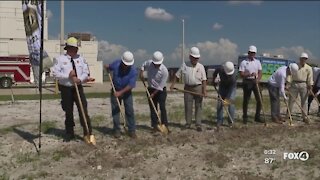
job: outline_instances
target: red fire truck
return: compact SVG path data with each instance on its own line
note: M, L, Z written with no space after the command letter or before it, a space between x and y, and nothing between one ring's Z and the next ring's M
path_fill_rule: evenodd
M25 82L30 83L30 75L31 67L28 56L0 56L0 87L3 88L9 88L15 83Z

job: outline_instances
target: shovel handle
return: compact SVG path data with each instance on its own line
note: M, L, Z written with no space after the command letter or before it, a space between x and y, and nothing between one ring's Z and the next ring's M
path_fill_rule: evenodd
M232 124L233 122L234 124L234 122L231 116L229 111L225 106L223 103L222 105L228 116ZM215 85L214 88L216 91L218 95L219 100L223 102L224 102L224 99L222 99Z
M289 116L290 121L289 124L291 127L292 123L292 117L291 112L289 108L288 104L285 98L283 98L284 100L285 105L286 105Z
M79 103L81 114L82 114L85 126L87 132L89 133L89 130L87 122L87 118L84 111L83 104L81 100L79 90L77 84L78 83L74 83L74 84L76 91L77 96Z
M313 92L314 91L310 90L309 91L314 98L315 98L318 105L319 107L320 105L319 101L317 97Z
M116 99L120 112L120 114L123 120L123 126L125 131L127 131L126 124L126 122L124 114L122 109L121 106L119 99L119 98L114 95ZM108 73L108 74L111 84L114 94L116 92L114 84L110 73Z
M267 124L265 116L265 111L263 103L263 101L259 85L260 84L256 81L255 84L256 84L256 88L257 88L260 101L263 114L263 115L265 126L267 126ZM257 77L255 77L255 81L256 79L257 81Z
M159 114L152 99L150 94L148 90L144 80L142 80L143 84L149 100L151 102L153 109L155 112L157 116L158 122L160 125L161 127L161 122Z
M288 91L290 97L291 95L291 98L294 98L294 102L295 102L302 112L307 118L310 122L310 119L307 114L297 100L297 98L293 97L293 95L289 92L291 91Z

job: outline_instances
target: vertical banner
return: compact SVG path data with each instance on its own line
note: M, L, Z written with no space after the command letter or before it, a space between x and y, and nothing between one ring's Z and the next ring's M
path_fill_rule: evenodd
M34 76L34 80L35 84L39 87L39 83L40 79L39 75L40 55L40 51L42 38L41 35L42 25L41 23L44 17L41 16L42 12L41 10L42 2L44 1L38 0L22 0L22 6L26 36L29 53L30 62L31 64ZM48 70L53 65L51 60L46 52L44 50L43 55L43 67L41 67L45 70Z

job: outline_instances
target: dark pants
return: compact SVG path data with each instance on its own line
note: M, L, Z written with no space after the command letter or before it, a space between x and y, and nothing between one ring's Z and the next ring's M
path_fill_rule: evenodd
M248 108L248 106L250 99L252 91L254 92L254 94L256 101L256 106L255 121L260 121L260 117L261 107L262 107L261 102L258 94L262 92L259 92L256 84L254 80L244 80L243 83L243 119L244 122L247 122L248 118L247 112Z
M164 87L163 91L158 91L156 94L152 99L153 102L157 111L158 111L158 104L159 104L161 115L161 124L168 126L167 114L166 109L166 105L165 107L167 95L166 87ZM151 125L152 127L156 127L158 123L158 118L154 109L150 101L148 101L149 103L151 119ZM155 89L149 87L148 90L151 95L155 90Z
M82 85L78 85L78 86L80 97L83 107L87 122L88 127L88 131L86 130L85 125L84 119L81 112L79 101L77 96L75 87L70 87L59 85L59 89L61 92L61 97L62 101L61 102L62 108L65 112L65 123L66 133L74 134L74 126L75 126L73 114L74 102L75 102L77 107L80 119L81 126L83 127L83 134L85 135L92 134L92 130L90 117L89 117L87 109L87 102L83 89Z
M308 112L309 114L310 107L312 102L314 98L314 97L312 94L308 96ZM314 86L312 90L312 91L316 96L316 94L320 89L320 87ZM317 98L320 103L320 95L318 95ZM318 114L320 114L320 105L318 108Z
M280 110L280 98L279 87L271 86L273 85L268 84L268 89L270 98L271 110L271 116L273 120L277 119L281 117Z
M121 104L123 100L125 110L124 114L126 123L128 128L129 132L135 132L136 129L136 125L134 115L133 101L132 92L130 91L125 93L120 97L118 98L120 103ZM112 128L116 131L120 131L121 130L120 125L120 108L118 105L116 98L113 93L113 90L111 90L111 104L113 121L114 127Z

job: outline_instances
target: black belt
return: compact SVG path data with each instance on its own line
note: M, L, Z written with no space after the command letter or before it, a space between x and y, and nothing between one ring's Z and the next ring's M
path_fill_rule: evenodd
M306 81L293 81L293 83L306 83Z

